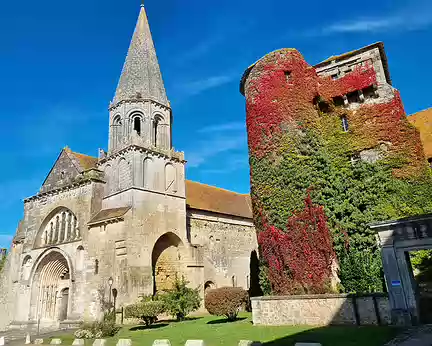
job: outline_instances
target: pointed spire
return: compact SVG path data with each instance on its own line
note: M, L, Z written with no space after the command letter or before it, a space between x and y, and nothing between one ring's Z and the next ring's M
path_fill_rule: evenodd
M144 5L142 2L139 16L120 78L114 98L113 104L126 100L140 98L147 99L151 99L164 105L169 106L155 49Z

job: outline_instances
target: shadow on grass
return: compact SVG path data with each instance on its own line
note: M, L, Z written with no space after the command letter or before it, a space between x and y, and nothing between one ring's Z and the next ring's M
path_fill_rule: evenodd
M180 321L175 319L165 319L159 321L163 322L171 323L182 322L193 321L198 320L203 318L201 317L189 317L185 318L186 319Z
M206 323L210 325L215 324L234 323L240 321L247 319L246 318L246 317L240 317L233 320L229 320L225 318L226 319L212 320Z
M133 331L148 330L157 329L168 326L168 323L158 323L148 326L142 325L133 327L128 330Z
M376 326L364 326L360 327L350 326L328 326L324 327L319 327L283 337L270 341L262 343L263 346L294 346L297 342L310 343L320 343L325 346L362 346L366 345L371 346L380 346L391 340L400 332L399 328L384 326L380 327Z

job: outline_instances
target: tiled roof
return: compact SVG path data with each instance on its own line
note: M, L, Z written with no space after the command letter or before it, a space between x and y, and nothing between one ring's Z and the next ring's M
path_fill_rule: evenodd
M190 208L214 212L224 214L247 218L252 218L252 214L250 196L246 194L241 194L215 187L187 180L186 181L186 202L188 207Z
M122 217L129 211L130 207L120 207L122 208L104 209L100 211L90 220L88 224L93 224L98 223L104 221L120 218Z
M412 124L419 130L422 143L424 148L425 154L427 158L432 158L432 107L423 111L421 111L412 115L408 116L408 121Z
M71 156L71 155L76 159L78 164L79 164L82 171L88 170L92 168L95 168L98 161L98 158L91 156L71 151L71 149L65 146L64 150Z

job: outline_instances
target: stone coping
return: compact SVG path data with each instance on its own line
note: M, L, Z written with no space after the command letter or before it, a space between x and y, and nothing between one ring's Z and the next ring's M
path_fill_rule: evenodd
M326 294L304 295L296 295L274 296L270 296L250 297L251 301L257 301L280 300L304 300L311 299L309 300L316 299L328 299L351 298L366 298L370 297L371 298L375 297L378 298L383 297L388 297L388 293L372 293L368 294Z

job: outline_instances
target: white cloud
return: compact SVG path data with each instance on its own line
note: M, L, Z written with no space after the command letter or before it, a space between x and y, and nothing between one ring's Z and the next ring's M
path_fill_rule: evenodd
M366 16L351 19L330 24L321 28L309 30L302 34L304 36L312 36L310 37L338 34L361 33L386 32L393 32L410 31L423 29L432 25L432 6L430 1L424 1L426 2L412 3L409 7L398 10L385 16L365 17Z
M227 74L225 75L213 76L191 82L187 82L177 88L182 92L187 95L192 96L197 95L201 93L210 89L218 87L229 83L234 80L237 76L233 74Z
M229 152L243 147L246 143L245 134L239 134L234 136L219 136L215 138L210 138L204 141L201 141L194 146L195 149L189 150L186 159L188 162L188 166L194 168L198 167L205 163L208 160L219 154Z
M245 123L241 122L233 122L231 123L219 124L202 128L196 132L201 133L210 133L214 132L233 131L240 130L245 131Z

